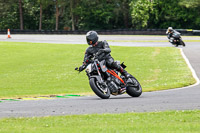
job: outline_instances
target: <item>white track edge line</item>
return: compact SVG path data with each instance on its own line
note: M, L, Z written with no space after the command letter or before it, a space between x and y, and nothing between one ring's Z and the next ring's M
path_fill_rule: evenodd
M180 49L182 56L185 60L192 73L192 74L196 81L196 83L192 85L191 85L187 87L195 86L199 84L200 84L200 80L197 75L195 71L190 63L188 59L185 55L182 48L180 48Z

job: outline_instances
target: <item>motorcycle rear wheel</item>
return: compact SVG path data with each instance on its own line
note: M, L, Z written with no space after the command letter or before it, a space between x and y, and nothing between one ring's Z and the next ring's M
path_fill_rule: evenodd
M106 92L105 92L101 90L105 88L99 88L101 87L99 83L96 78L91 78L89 81L90 86L95 94L101 98L104 99L108 99L110 96L110 91L107 87L106 89Z
M186 46L184 42L181 40L180 39L180 44L184 46L185 47Z
M131 86L128 85L126 90L127 94L133 97L139 97L142 93L142 88L140 84L136 78L134 77L131 78L133 81L134 79L135 85L129 85Z

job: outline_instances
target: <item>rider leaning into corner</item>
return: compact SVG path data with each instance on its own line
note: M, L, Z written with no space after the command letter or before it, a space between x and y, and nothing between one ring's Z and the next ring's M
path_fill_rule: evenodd
M119 65L116 63L110 54L111 52L111 50L107 42L108 41L98 41L98 35L96 31L88 31L86 35L86 39L89 46L86 50L84 58L83 65L79 67L79 71L83 71L86 67L88 63L89 65L90 58L94 57L94 56L98 58L99 61L104 60L106 61L107 68L108 67L112 69L115 69L127 78L131 77L132 76Z
M168 38L170 43L173 43L174 41L173 35L175 34L175 33L180 35L180 33L172 28L173 27L168 27L167 31L166 32Z

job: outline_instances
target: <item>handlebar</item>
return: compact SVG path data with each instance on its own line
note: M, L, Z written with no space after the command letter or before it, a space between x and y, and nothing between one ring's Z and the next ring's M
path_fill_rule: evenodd
M75 70L79 71L77 66L75 69Z

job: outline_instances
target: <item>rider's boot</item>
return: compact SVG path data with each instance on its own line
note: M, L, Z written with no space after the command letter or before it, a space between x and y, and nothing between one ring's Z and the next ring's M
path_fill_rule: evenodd
M133 76L131 75L127 72L127 71L123 69L124 68L119 65L118 66L116 62L115 62L113 63L112 64L112 68L116 69L116 70L122 74L124 77L125 75L126 80L127 79L131 77Z
M126 79L131 78L133 76L127 72L127 71L122 68L121 69L120 73L124 76L125 76Z

